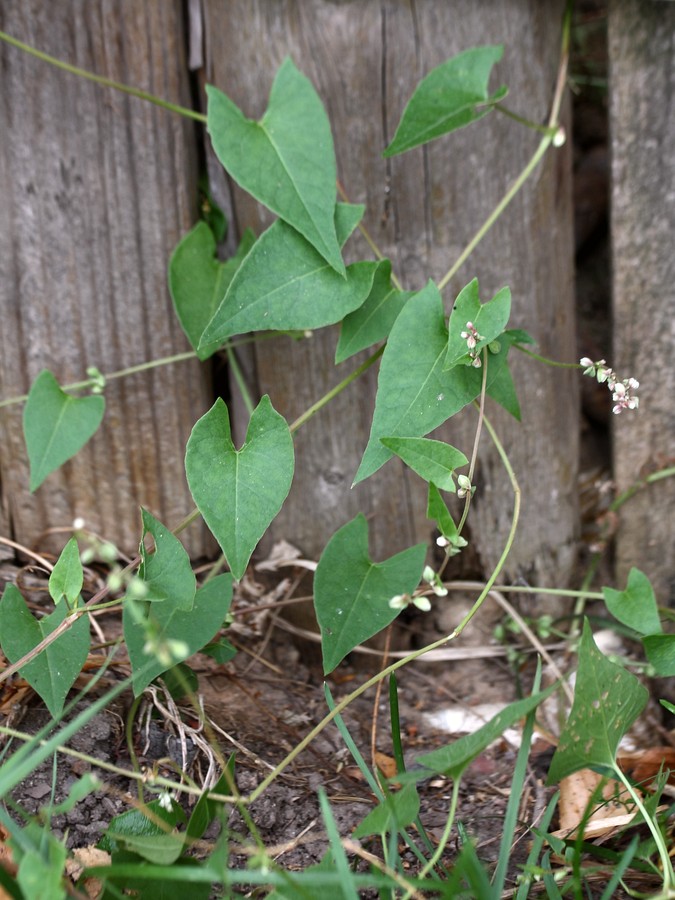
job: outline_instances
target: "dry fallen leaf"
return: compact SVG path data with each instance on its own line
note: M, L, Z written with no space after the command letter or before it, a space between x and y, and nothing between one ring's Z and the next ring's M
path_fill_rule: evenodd
M576 838L579 826L583 823L583 837L588 838L605 836L616 829L629 824L636 814L633 802L625 788L620 782L600 775L589 769L583 769L560 781L560 793L559 808L560 828L553 835L565 839ZM591 815L584 818L590 803L595 805Z

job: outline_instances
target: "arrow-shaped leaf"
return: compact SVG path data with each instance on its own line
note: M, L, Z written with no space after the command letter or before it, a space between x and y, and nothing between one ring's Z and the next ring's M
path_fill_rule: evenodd
M503 46L484 46L467 50L448 60L428 73L419 83L405 109L393 140L382 155L388 157L401 153L462 127L485 116L495 104L506 96L507 88L503 86L492 95L488 96L488 83L492 67L502 56Z
M607 608L612 615L623 624L643 635L656 634L662 632L662 628L655 595L652 585L646 575L634 566L629 572L626 589L621 592L608 587L603 587L603 594Z
M143 534L139 550L141 561L139 568L139 576L145 583L147 590L145 601L159 601L168 602L172 609L190 610L195 599L196 583L188 554L178 538L167 528L146 510L142 509ZM144 542L147 534L152 535L155 546L154 552L148 552Z
M381 563L372 563L368 550L368 525L364 516L360 514L333 534L321 557L314 577L314 602L317 619L321 629L324 672L330 673L352 649L390 624L401 610L389 607L389 601L397 595L411 594L419 584L425 560L426 547L423 543L409 548Z
M73 535L64 547L50 575L49 582L49 594L56 605L65 598L67 604L70 608L76 604L83 586L83 570L77 540Z
M455 492L454 474L455 469L468 465L468 460L462 452L445 442L422 438L400 438L381 438L382 444L398 456L423 479L434 484L440 489L451 492Z
M169 287L175 309L182 327L192 346L201 360L205 360L220 348L221 343L214 343L199 349L200 340L205 329L225 295L235 273L255 242L255 237L249 228L245 231L236 254L225 262L220 262L216 255L216 243L213 233L205 221L201 221L183 238L173 252L169 265Z
M339 321L362 304L370 292L378 263L372 262L356 262L347 268L345 277L338 275L299 233L281 220L277 220L259 238L233 278L229 288L202 335L202 345L221 344L230 336L251 331L270 330L299 330L319 328ZM345 241L356 224L364 208L339 204L336 211L338 237Z
M36 657L20 669L21 676L32 686L42 699L53 717L57 718L62 712L67 694L80 673L88 655L90 643L89 620L86 614L78 619L61 635ZM10 663L15 663L36 647L42 640L54 631L71 612L65 603L60 603L52 613L38 621L33 617L19 590L13 584L7 584L0 602L0 642L4 653Z
M30 466L30 492L35 491L50 474L78 452L97 430L103 418L106 403L102 396L75 397L63 391L50 371L44 369L34 381L25 406L23 420L24 434Z
M215 152L223 166L239 185L304 236L337 273L344 275L345 270L333 220L336 185L336 164L330 125L321 101L309 80L298 70L290 59L286 59L277 72L265 114L259 122L248 120L227 96L212 86L206 87L208 99L207 126Z
M220 545L235 578L241 579L254 549L269 525L279 511L290 489L294 467L294 453L292 436L285 420L274 408L266 394L252 414L244 445L237 451L232 441L227 407L221 399L195 424L187 445L185 465L188 482L193 497L206 523Z
M481 374L477 369L462 366L445 373L443 368L447 347L448 336L441 297L435 284L430 283L408 301L393 326L381 363L375 409L368 443L354 482L358 483L373 474L393 455L381 442L382 437L420 437L430 432L478 396L481 386ZM494 374L491 367L487 376Z
M609 661L596 647L589 624L585 621L579 651L579 665L576 677L574 702L551 763L547 783L554 784L583 768L613 769L615 763L615 755L619 742L646 705L649 695L647 689L627 670Z
M159 675L198 652L211 640L222 625L230 606L232 595L232 577L228 572L210 580L196 591L192 608L185 610L178 609L169 599L163 603L141 603L126 600L123 615L124 636L132 668L134 693L136 697ZM146 647L150 627L156 644L172 642L172 659L157 659L147 668L149 659ZM178 647L182 652L175 652Z
M471 322L481 337L476 344L474 350L479 354L482 349L500 336L505 329L510 315L511 295L509 287L504 287L487 303L481 304L479 297L479 287L477 279L473 279L459 294L456 298L450 318L448 348L445 369L451 368L463 360L469 362L467 340L461 337L461 333L466 331L467 323Z
M367 347L387 338L396 319L412 293L398 290L391 284L391 262L385 259L378 264L370 293L362 305L343 319L335 357L336 365Z

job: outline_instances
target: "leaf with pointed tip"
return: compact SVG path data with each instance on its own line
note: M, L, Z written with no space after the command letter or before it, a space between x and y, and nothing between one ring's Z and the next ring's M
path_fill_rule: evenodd
M646 705L649 695L647 690L636 677L622 667L610 662L596 647L589 624L586 619L578 652L579 664L575 682L575 699L550 766L547 784L554 784L577 771L586 768L612 769L615 765L615 755L619 742Z
M324 674L331 672L354 647L376 634L392 622L401 610L389 606L389 601L397 595L411 594L419 584L425 560L426 547L423 543L409 548L381 563L372 563L368 550L368 525L364 516L360 514L335 533L327 545L319 561L314 579L314 602L317 619L321 630Z
M213 233L205 221L201 221L182 239L172 254L169 265L169 287L173 303L182 328L200 360L205 360L222 346L222 342L215 342L200 349L200 338L222 300L237 270L255 242L255 237L251 229L246 229L235 255L223 263L216 257L216 243Z
M460 336L466 329L467 323L471 322L481 337L474 350L479 354L482 349L498 338L504 331L510 315L511 295L509 287L503 287L488 303L480 304L478 279L473 279L458 295L454 303L449 323L448 351L444 368L449 369L464 361L470 365L466 340Z
M428 492L427 517L436 523L438 529L443 537L445 537L452 545L458 537L458 530L442 497L439 490L433 482L430 482Z
M416 757L416 761L423 769L411 770L396 777L398 781L405 783L424 780L434 773L443 774L454 779L460 778L470 763L509 728L526 716L558 687L555 683L545 690L524 699L516 701L508 705L477 731L459 738L449 745Z
M508 88L501 86L492 96L488 95L488 83L492 66L502 58L503 46L483 46L464 51L435 68L421 80L405 108L393 140L383 153L384 158L404 152L478 120L488 114L494 105L506 96Z
M259 238L233 278L229 288L202 335L202 344L219 343L236 334L265 330L301 330L317 328L336 323L363 303L370 292L378 263L370 261L356 262L347 267L346 277L337 274L302 236L283 221L277 220ZM336 211L337 234L343 241L350 235L363 208L340 204Z
M362 305L343 319L334 362L339 363L368 347L387 338L396 319L407 301L414 293L397 290L391 283L391 262L387 258L378 264L370 293Z
M68 692L81 672L88 654L90 643L89 620L86 614L81 616L61 635L32 660L20 668L20 674L34 689L42 699L53 717L57 718L62 712ZM36 647L42 640L54 631L71 612L65 603L60 603L52 613L38 620L34 618L19 590L13 584L7 584L0 602L0 641L3 652L10 663L15 663Z
M656 633L643 636L642 641L646 656L649 662L654 668L658 676L665 677L672 677L675 673L675 635L671 634Z
M375 834L379 835L392 832L398 832L406 828L415 821L418 815L420 806L420 800L415 784L407 784L399 792L388 794L382 802L367 815L352 833L353 838L359 839Z
M75 397L63 391L50 371L44 369L34 381L24 408L23 427L30 467L30 491L34 492L50 474L78 452L96 432L103 418L106 403L102 396Z
M50 575L48 586L50 595L56 606L64 597L67 605L71 607L76 604L83 586L83 570L77 540L73 535L64 547Z
M656 634L662 632L662 628L653 587L645 574L634 566L629 572L626 589L622 592L603 586L604 599L608 610L618 621L642 635Z
M169 597L164 603L151 603L125 600L123 620L125 642L132 667L134 695L138 696L159 675L198 652L214 638L228 613L232 597L232 577L230 573L225 573L211 579L196 591L193 604L189 610L181 609ZM174 641L172 658L168 660L156 658L150 666L146 645L150 628L153 638L159 643ZM177 647L184 652L175 652Z
M185 465L188 484L194 500L207 525L220 545L235 578L241 579L255 547L271 522L279 511L290 489L294 467L293 440L286 420L273 409L269 396L265 395L251 416L245 442L240 450L236 450L232 441L227 407L221 398L195 425L187 444Z
M169 602L172 607L183 610L191 610L195 598L196 582L188 554L179 540L172 532L146 510L142 509L143 532L139 552L141 560L139 567L139 577L145 582L147 593L144 599L148 602ZM154 552L148 552L145 545L145 538L148 533L152 536L155 546Z
M240 186L303 235L336 272L344 276L345 270L333 220L336 190L336 164L330 125L322 103L311 83L287 57L279 68L272 87L267 110L259 122L249 120L227 96L213 86L207 86L207 127L216 155L226 170Z
M440 425L480 394L482 377L479 369L461 366L445 372L443 366L447 350L448 335L441 296L435 284L430 283L408 301L393 326L382 360L370 437L354 482L358 483L373 474L394 454L380 442L382 437L421 437ZM492 364L488 370L488 382L497 375L498 366Z
M434 484L439 488L451 492L455 492L454 474L455 469L468 465L468 460L463 453L445 442L422 438L414 438L400 437L396 438L386 437L381 439L381 443L398 456L423 479Z

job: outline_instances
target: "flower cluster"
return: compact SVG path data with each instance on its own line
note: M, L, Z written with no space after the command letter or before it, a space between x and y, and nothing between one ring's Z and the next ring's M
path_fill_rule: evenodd
M484 336L480 335L472 322L466 322L466 330L461 332L460 337L466 341L469 354L472 361L472 366L476 368L481 368L481 363L480 354L476 349L478 342L484 340Z
M599 383L606 383L608 388L612 393L612 398L615 405L612 410L614 414L619 414L625 409L633 410L638 408L640 399L630 392L639 389L639 381L633 377L619 380L614 372L606 363L604 359L594 362L588 358L581 358L580 363L584 368L584 375L596 378Z

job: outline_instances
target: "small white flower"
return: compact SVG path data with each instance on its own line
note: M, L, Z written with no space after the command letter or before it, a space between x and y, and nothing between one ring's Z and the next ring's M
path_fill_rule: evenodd
M438 547L444 548L449 546L450 542L445 536L441 535L436 538L436 543Z
M431 611L431 605L430 601L427 597L423 596L418 596L413 599L413 603L420 611L427 612Z
M406 608L410 601L409 595L403 594L401 595L396 595L390 599L388 604L390 608L395 609L401 609Z
M160 807L169 812L172 810L173 802L172 794L168 791L164 791L160 793L158 800Z
M424 569L422 575L422 579L428 583L432 583L435 581L436 575L432 567L427 565Z
M78 517L73 520L72 527L74 531L80 531L84 529L86 524L84 518Z

